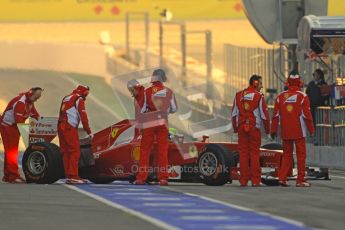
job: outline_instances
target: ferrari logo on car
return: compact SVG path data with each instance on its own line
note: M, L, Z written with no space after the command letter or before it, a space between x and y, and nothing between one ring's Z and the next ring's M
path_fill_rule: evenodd
M197 146L192 145L190 146L189 147L189 155L192 157L197 157L198 153L198 151L196 147Z
M113 130L112 128L111 134L112 138L115 138L117 135L119 129L118 128L114 128Z

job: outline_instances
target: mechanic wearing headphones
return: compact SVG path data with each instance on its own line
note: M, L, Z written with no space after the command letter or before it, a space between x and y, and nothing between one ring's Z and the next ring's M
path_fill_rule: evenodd
M280 123L281 131L281 135L283 142L283 149L284 151L282 159L281 168L279 174L279 184L282 186L289 186L287 182L287 175L290 168L292 168L293 150L294 143L296 147L298 175L296 182L296 187L310 187L310 184L306 182L305 177L306 146L305 140L307 128L312 136L315 131L312 116L310 110L310 103L307 95L300 91L301 87L303 87L303 83L300 78L300 75L295 71L291 71L287 80L288 89L277 96L275 103L273 115L271 133L273 139L277 135L278 123Z
M34 104L41 96L43 89L40 87L34 87L27 92L19 94L19 95L11 100L7 106L4 112L2 117L0 117L0 130L3 142L5 152L4 171L4 175L2 181L10 183L25 183L25 179L21 178L18 169L18 149L20 134L18 129L17 124L24 123L27 118L31 117L37 120L39 118L39 114L35 108Z
M85 102L86 98L89 93L89 87L85 86L79 85L71 94L64 97L61 104L59 117L58 122L58 133L60 145L60 150L62 154L65 174L66 179L66 183L71 184L82 184L87 182L80 178L78 171L78 166L80 155L80 145L78 133L78 127L81 120L84 129L89 136L90 139L92 139L91 131L86 111L85 110Z
M261 121L263 121L266 133L269 134L270 121L267 106L263 96L260 92L262 85L262 77L258 75L252 75L249 82L250 86L242 91L236 93L233 105L232 116L232 124L235 133L238 133L238 145L240 160L240 182L241 186L246 186L251 178L252 186L261 186L261 171L259 159L259 155L261 143Z
M140 157L139 166L139 171L136 178L135 184L140 185L145 184L149 170L149 158L155 137L158 147L158 175L159 185L164 186L168 186L168 114L177 112L177 106L175 97L173 91L162 84L166 81L166 75L163 69L157 69L153 71L151 79L152 86L145 90L145 99L141 111L144 112L139 118L143 129L142 134Z

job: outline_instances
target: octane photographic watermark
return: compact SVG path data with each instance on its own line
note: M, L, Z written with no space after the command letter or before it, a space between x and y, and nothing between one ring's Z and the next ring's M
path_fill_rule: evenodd
M174 166L170 165L167 167L152 166L148 167L139 167L139 165L132 165L131 170L131 172L135 174L141 172L155 173L160 172L162 173L169 172L171 171L169 170L174 168ZM202 173L203 170L201 169L197 166L181 166L179 169L179 173L184 174L184 173L189 174L195 174ZM209 168L210 173L211 172L213 171L218 173L229 172L229 167L219 167L215 168Z

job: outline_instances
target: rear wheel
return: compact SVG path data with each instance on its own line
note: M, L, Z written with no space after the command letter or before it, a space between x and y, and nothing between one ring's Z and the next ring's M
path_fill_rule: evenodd
M59 147L54 144L42 142L43 143L37 143L30 145L24 153L22 162L24 175L28 183L49 184L53 183L60 179L64 177L63 165L62 158L60 154Z
M201 179L204 184L211 186L218 186L226 184L229 181L231 181L230 174L230 168L235 166L235 158L233 153L228 151L224 146L217 144L210 144L205 147L205 149L200 153L198 161L199 173Z

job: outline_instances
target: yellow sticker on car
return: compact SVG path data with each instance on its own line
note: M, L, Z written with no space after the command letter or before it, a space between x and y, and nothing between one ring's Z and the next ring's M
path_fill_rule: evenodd
M189 147L189 155L192 157L197 157L198 155L198 151L196 147L197 146L192 145L190 146Z
M111 134L112 138L115 138L117 135L119 129L118 128L114 128L113 130L112 128Z

